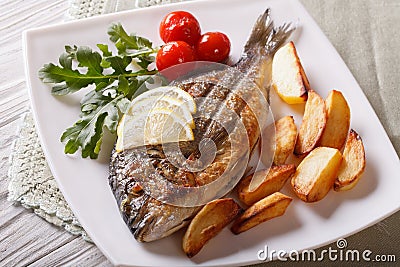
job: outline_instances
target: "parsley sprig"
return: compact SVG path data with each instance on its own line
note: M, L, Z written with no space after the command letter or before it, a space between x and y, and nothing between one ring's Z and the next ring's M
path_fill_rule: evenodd
M81 111L79 120L72 126L66 129L61 137L61 141L65 143L64 153L73 155L80 147L83 158L89 157L93 159L98 158L103 138L103 130L108 129L112 134L116 133L118 123L122 114L127 112L130 102L146 85L146 81L151 83L153 75L158 71L151 65L154 61L154 54L157 50L148 39L132 34L128 35L120 23L110 25L108 32L110 39L117 49L117 53L112 53L107 44L98 44L99 53L86 46L65 46L65 52L60 55L58 65L51 63L46 64L38 71L39 78L45 83L52 84L51 94L56 95L65 95L73 93L85 88L91 88L80 102ZM137 68L131 68L132 64Z

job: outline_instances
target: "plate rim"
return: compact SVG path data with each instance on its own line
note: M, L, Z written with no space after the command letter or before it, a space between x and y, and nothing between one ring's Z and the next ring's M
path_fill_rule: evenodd
M41 124L38 116L34 93L32 87L30 71L28 60L28 49L29 47L28 40L33 37L30 36L47 29L63 27L76 24L81 24L89 22L93 22L107 18L115 17L119 14L134 14L138 12L150 12L154 9L164 9L164 7L194 5L200 2L213 2L217 0L199 0L197 1L192 1L176 3L160 6L154 6L142 9L136 9L101 15L84 19L64 22L40 27L32 29L24 30L23 35L23 51L26 83L27 83L30 101L32 108L35 124L44 153L52 173L55 173L55 167L50 154L44 141L45 137L41 130L43 126ZM319 27L312 17L304 7L298 0L286 0L289 2L294 2L303 9L304 13L310 17L310 18L320 31L321 35L326 39L343 64L350 73L357 85L368 104L368 107L379 123L384 134L380 138L385 138L385 142L389 144L394 157L398 159L398 156L390 139L371 104L369 102L364 92L358 84L353 75L346 65L343 59ZM352 232L348 233L346 237L361 231L371 226L395 213L400 210L400 203L397 208L390 211L383 216L372 221L360 228L356 229ZM124 263L120 263L114 259L113 255L109 255L107 251L104 251L102 246L96 244L98 248L102 251L111 262L116 265L125 265ZM60 177L54 175L58 185L66 200L69 204L69 194L65 194L63 186L59 182ZM333 242L335 238L315 246L314 248L320 247ZM260 263L256 259L253 261L244 264ZM222 1L232 2L228 0L224 0ZM235 2L240 2L239 0ZM73 211L75 210L71 207Z

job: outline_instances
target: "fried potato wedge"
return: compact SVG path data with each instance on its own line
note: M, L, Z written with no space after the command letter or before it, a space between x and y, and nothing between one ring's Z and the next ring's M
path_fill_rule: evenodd
M281 165L285 163L289 155L293 153L296 141L297 135L297 128L295 124L292 116L285 116L275 122L275 152L273 162L276 165Z
M275 193L266 197L255 203L251 206L242 214L235 220L230 230L235 234L239 234L252 228L266 221L284 214L288 206L293 199L279 192L275 192Z
M183 238L183 250L188 257L192 257L196 255L210 239L214 237L238 215L242 210L240 206L231 198L226 198L224 199L218 199L210 202L201 209L192 220L187 229Z
M342 93L336 90L332 90L325 101L327 112L327 119L326 126L319 142L319 146L330 147L339 149L342 149L348 135L350 126L350 109L348 104Z
M327 120L327 114L325 105L325 101L313 90L309 90L308 95L308 99L306 103L303 118L298 135L294 151L295 155L304 155L308 153L315 148L319 141L326 126Z
M337 179L335 180L334 187L334 191L343 191L352 189L358 182L363 173L365 169L366 163L365 152L363 144L361 137L357 133L357 132L351 129L348 137L346 142L343 154L343 160L340 166Z
M318 147L305 157L296 169L296 171L291 180L292 187L297 196L302 200L306 202L315 202L323 199L333 186L342 160L342 156L338 149L326 147Z
M247 205L251 205L256 202L267 196L272 194L282 189L287 180L294 174L296 168L294 164L285 165L273 166L268 169L259 171L253 174L252 174L241 180L237 187L238 195L239 200L240 200ZM251 179L256 175L263 176L263 180L259 186L254 190L250 191L249 187Z
M272 85L282 100L289 104L305 103L307 99L307 92L310 88L309 82L307 78L293 42L292 41L280 48L275 54L272 65Z

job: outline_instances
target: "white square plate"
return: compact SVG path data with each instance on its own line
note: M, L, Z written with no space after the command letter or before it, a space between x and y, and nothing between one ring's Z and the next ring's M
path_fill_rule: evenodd
M311 17L297 0L255 0L251 1L235 0L210 0L181 3L107 15L26 31L24 37L26 72L35 120L45 154L51 169L67 201L79 220L96 244L114 265L166 266L199 265L243 265L257 262L257 252L267 245L270 250L300 250L318 247L359 231L400 209L399 179L400 167L399 160L382 126L359 86L338 54ZM78 119L80 93L71 96L55 97L50 94L50 87L39 80L38 71L46 62L56 63L65 45L87 45L94 48L97 43L109 43L107 29L112 22L121 22L128 32L133 32L145 36L157 44L161 43L158 34L158 25L163 16L172 10L186 10L193 13L200 21L203 31L219 30L227 33L232 43L232 56L237 59L256 19L267 7L271 8L273 18L277 25L284 21L299 21L299 29L293 37L313 89L325 98L332 88L342 91L349 103L352 112L351 125L363 137L367 160L365 174L357 186L351 191L338 193L331 191L326 198L316 204L307 204L295 199L284 216L274 219L238 236L225 229L215 238L193 259L188 259L181 250L182 231L162 240L146 244L136 242L121 217L116 202L108 184L108 158L110 147L103 147L102 156L99 160L82 159L78 156L66 156L59 140L63 131ZM273 92L272 107L276 118L286 115L293 115L297 123L301 122L303 108L298 106L290 107L279 100ZM285 187L284 192L294 197L289 189Z

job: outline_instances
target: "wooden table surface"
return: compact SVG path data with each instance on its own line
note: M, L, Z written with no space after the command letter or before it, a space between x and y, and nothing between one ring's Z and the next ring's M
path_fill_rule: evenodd
M12 142L17 138L16 134L18 127L22 121L22 116L29 108L29 100L25 83L23 58L21 47L21 32L26 29L63 21L69 4L67 0L2 0L0 6L0 151L0 266L57 266L61 265L78 266L110 266L111 264L94 245L85 241L81 238L70 234L63 229L51 225L27 209L7 201L8 172L9 164L8 158L11 151ZM394 224L396 219L391 218L388 223ZM317 1L307 1L317 6ZM399 239L397 234L393 239Z

